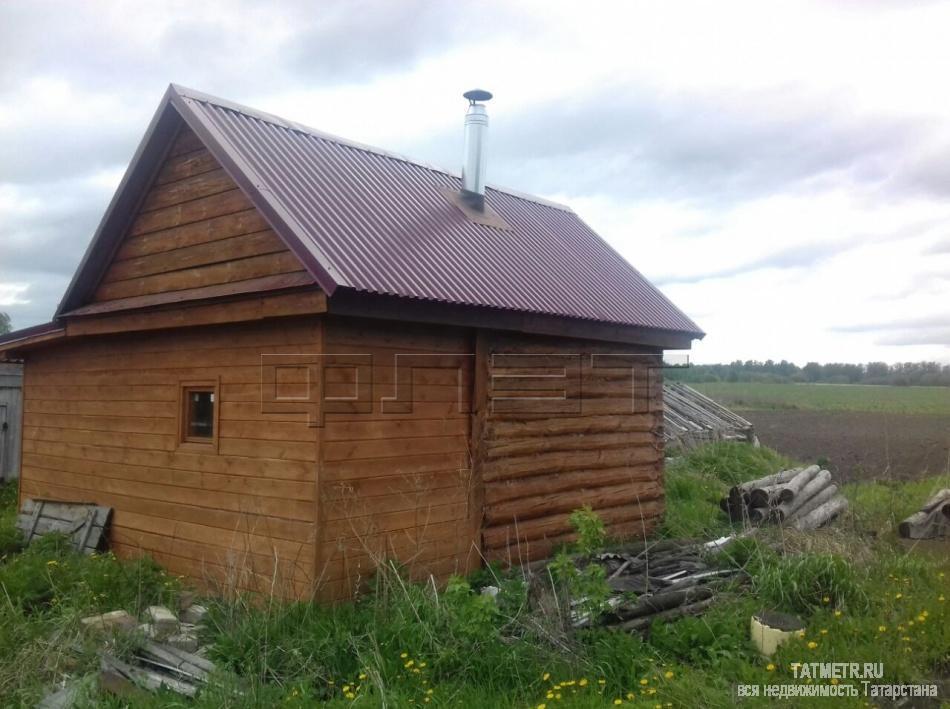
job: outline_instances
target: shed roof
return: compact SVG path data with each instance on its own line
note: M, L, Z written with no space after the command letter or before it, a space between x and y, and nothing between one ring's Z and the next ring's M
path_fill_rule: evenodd
M171 84L58 310L57 315L83 305L104 271L134 209L136 192L145 189L181 119L193 129L331 298L338 289L446 304L484 307L702 336L701 329L568 208L501 188L487 187L486 202L508 225L507 230L473 222L446 194L460 190L458 175Z

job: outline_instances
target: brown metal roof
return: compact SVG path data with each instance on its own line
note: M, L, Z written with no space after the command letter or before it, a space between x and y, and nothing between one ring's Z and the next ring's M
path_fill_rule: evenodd
M139 181L134 162L148 156L150 135L168 131L164 114L172 105L258 207L331 298L337 288L459 305L478 306L663 330L703 336L699 328L567 207L489 186L485 202L508 224L507 230L472 222L445 194L460 188L458 176L175 85L171 86L123 183ZM101 269L112 247L95 243L104 235L97 234L80 270L91 264ZM82 278L77 275L59 310L81 306ZM99 232L109 232L110 216L108 212Z

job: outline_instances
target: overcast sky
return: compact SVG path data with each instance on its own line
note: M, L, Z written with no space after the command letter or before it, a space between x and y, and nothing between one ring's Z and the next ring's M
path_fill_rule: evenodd
M469 2L394 0L322 2L30 2L0 3L0 306L19 328L49 320L168 82L174 82L454 170L460 167L465 90L476 86L492 90L489 181L569 204L709 334L694 346L694 362L779 358L799 362L950 359L950 4L876 0L800 3Z

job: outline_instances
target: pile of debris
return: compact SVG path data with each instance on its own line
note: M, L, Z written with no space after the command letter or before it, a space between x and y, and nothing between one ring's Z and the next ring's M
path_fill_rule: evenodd
M655 620L667 620L690 615L700 615L716 602L720 590L746 580L744 573L737 568L717 568L708 557L712 547L697 541L661 540L628 545L618 550L597 555L587 560L578 560L579 564L593 563L603 566L612 595L607 603L609 609L597 621L614 629L638 633L647 631ZM575 627L586 627L594 622L589 613L582 610L586 599L572 599L572 622Z
M928 539L942 537L950 537L950 489L941 489L926 502L921 509L901 522L898 527L900 535L905 538L914 539Z
M827 523L848 508L848 502L839 492L830 472L814 465L807 467L786 470L732 487L727 496L720 501L720 506L729 516L731 521L757 525L767 523L790 524L799 531L813 530Z
M152 606L147 608L141 623L123 609L84 618L80 622L86 631L103 637L98 682L100 689L127 700L134 700L142 690L155 691L164 688L187 697L194 697L215 669L215 665L205 657L205 648L200 646L199 638L207 612L205 607L194 602L194 597L187 593L182 595L179 616L165 606ZM82 682L77 679L68 682L44 698L38 705L41 709L66 709L75 703ZM120 652L120 648L132 647L129 653Z

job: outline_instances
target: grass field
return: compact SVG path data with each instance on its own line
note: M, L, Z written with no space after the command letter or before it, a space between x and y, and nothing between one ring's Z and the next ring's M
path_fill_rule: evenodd
M910 414L950 415L950 387L909 387L860 385L800 384L740 383L716 382L689 385L726 405L738 409L778 410L789 409L829 411L857 411Z
M111 697L96 687L100 640L80 631L81 616L121 608L137 614L153 602L174 603L180 583L146 560L126 562L107 554L84 558L51 538L21 550L11 527L15 495L0 488L0 613L0 706L32 706L53 684L72 677L82 683L80 707L191 707L205 709L256 707L479 707L509 709L694 708L715 709L735 706L736 684L798 684L790 665L797 662L883 662L886 684L933 681L950 676L950 559L907 553L895 539L893 522L950 479L946 477L906 483L846 486L854 509L830 529L804 534L762 528L760 538L735 543L713 561L745 569L750 585L722 591L722 598L705 616L656 624L647 638L604 629L572 630L555 617L539 613L521 573L480 573L468 580L456 579L443 589L409 583L393 572L382 574L358 602L331 607L258 598L208 599L212 616L203 638L222 671L194 701L167 693L139 695L132 700ZM770 450L720 442L682 456L667 470L667 517L661 534L682 537L715 537L731 529L716 502L729 485L785 467L790 462ZM760 657L749 639L749 615L765 607L800 614L807 628L770 659ZM810 700L793 706L866 707L865 697ZM496 601L477 591L486 581L501 587ZM743 700L746 707L773 706L775 699Z

